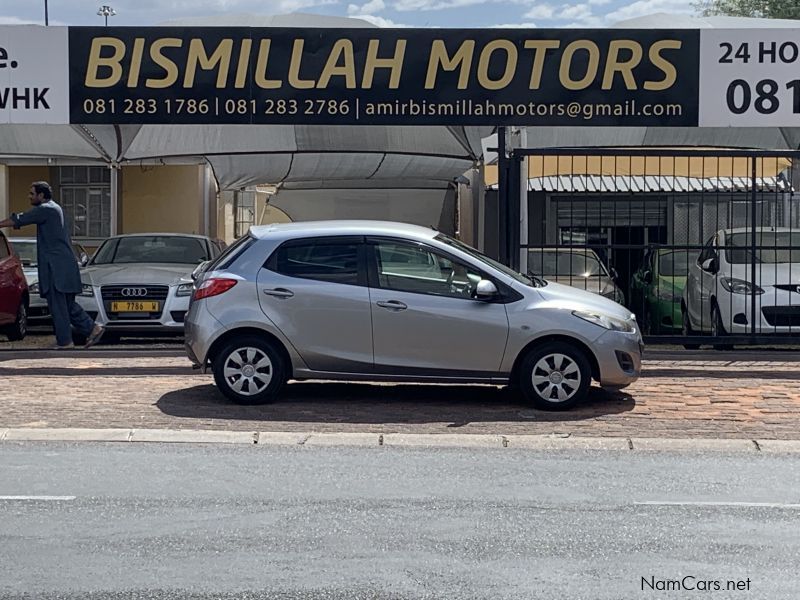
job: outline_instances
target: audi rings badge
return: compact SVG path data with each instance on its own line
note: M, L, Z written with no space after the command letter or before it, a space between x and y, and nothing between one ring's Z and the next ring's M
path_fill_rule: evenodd
M148 292L146 288L134 288L123 288L121 291L121 295L124 297L142 297L146 296Z

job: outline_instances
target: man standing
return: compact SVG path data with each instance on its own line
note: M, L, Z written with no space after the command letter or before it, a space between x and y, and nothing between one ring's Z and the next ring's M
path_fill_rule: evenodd
M75 300L75 296L83 291L78 265L72 250L70 238L61 207L52 198L52 189L47 182L41 181L32 183L29 195L32 208L25 213L12 214L10 218L0 221L0 227L11 227L15 229L32 224L37 224L37 252L40 295L46 298L54 326L57 344L56 349L74 348L70 325L74 326L78 332L87 337L86 348L98 343L105 329L93 321Z

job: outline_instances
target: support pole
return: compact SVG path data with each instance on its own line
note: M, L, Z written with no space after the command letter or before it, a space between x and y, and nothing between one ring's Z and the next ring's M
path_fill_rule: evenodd
M509 266L510 258L508 251L510 234L509 221L510 192L509 187L509 161L506 146L506 127L500 126L497 133L498 149L498 243L499 262Z
M112 162L109 166L111 170L110 175L110 181L111 185L110 192L110 228L109 232L111 237L117 235L118 229L118 213L119 191L119 163Z

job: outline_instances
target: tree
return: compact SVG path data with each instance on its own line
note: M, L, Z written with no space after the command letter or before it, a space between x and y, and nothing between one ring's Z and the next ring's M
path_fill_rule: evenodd
M704 0L699 3L698 7L703 16L713 16L718 15L742 17L755 17L781 19L800 19L800 2L796 0Z

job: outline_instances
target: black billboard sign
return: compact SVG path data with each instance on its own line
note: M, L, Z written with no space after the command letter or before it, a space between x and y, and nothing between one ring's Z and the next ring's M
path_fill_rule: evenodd
M69 32L70 122L84 124L125 123L419 125L447 125L694 126L698 125L699 30L523 30L220 28L120 28L70 27Z

